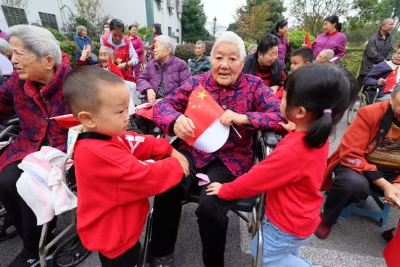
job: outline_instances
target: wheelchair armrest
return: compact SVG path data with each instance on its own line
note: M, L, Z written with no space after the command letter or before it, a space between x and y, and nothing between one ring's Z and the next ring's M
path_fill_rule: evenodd
M160 128L156 127L153 129L153 132L157 134L161 134L162 132Z
M375 91L379 90L379 87L377 86L364 86L364 89L362 89L366 92L367 91Z
M276 146L278 142L277 135L273 132L267 131L262 133L262 138L263 138L266 145L275 146Z
M19 119L17 116L16 118L12 118L4 121L3 123L5 126L18 125L19 125Z

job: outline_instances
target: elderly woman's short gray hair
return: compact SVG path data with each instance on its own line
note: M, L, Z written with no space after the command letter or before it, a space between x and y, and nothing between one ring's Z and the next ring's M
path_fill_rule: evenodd
M204 50L205 48L206 50L206 45L204 41L199 40L199 41L196 42L196 45L201 44Z
M396 97L397 93L398 94L400 90L400 82L396 84L392 92L393 98Z
M8 42L3 39L0 38L0 53L3 54L7 54L10 50L10 46Z
M80 34L83 30L87 31L87 28L84 26L80 25L76 27L76 34Z
M113 58L115 57L115 53L113 49L112 51L112 49L108 47L103 46L99 49L99 53L101 50L104 50L108 52L109 53L109 57Z
M171 51L171 54L174 55L176 46L176 44L171 37L170 37L166 35L160 35L156 37L155 40L161 44L164 48L170 47Z
M246 57L245 46L243 41L241 37L240 37L235 33L231 31L226 31L219 37L218 38L213 46L211 53L211 57L212 57L216 48L219 44L223 42L228 43L234 44L238 48L240 56L241 61L242 60Z
M331 49L325 49L320 52L320 53L324 52L326 56L328 61L332 60L332 59L334 56L334 51Z
M249 53L252 49L257 48L257 45L253 44L252 44L248 47L248 51Z
M9 28L8 32L10 40L13 36L14 37L20 40L24 45L27 50L35 54L38 59L49 55L54 58L54 62L55 68L61 64L61 50L59 44L51 32L44 28L28 25L16 25Z

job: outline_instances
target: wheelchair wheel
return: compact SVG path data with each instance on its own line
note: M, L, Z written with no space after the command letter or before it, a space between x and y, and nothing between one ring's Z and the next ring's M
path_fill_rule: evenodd
M360 93L357 97L354 103L349 107L347 115L347 123L350 125L356 116L359 109L364 106L365 101L364 98L364 94Z
M77 234L74 234L61 243L57 248L54 253L52 259L52 267L71 267L76 266L85 260L91 252L84 248Z

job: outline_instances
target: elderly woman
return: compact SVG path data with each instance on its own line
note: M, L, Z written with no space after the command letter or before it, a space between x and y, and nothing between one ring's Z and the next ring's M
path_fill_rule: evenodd
M141 61L142 62L144 61L144 57L143 53L144 49L144 45L142 40L140 36L138 36L138 32L136 26L134 25L130 25L129 28L129 32L128 37L130 40L132 44L134 49L138 56L139 64L136 64L133 68L136 79L137 78L140 76Z
M323 49L318 55L315 61L316 64L322 64L331 63L329 62L333 61L334 55L334 51L331 49Z
M125 78L127 72L129 72L129 68L138 64L139 63L137 55L130 40L124 34L125 27L122 21L118 19L113 19L110 23L110 32L106 33L102 35L100 40L101 46L105 46L110 48L115 51L115 55L114 62L121 71Z
M278 58L279 58L283 65L283 69L285 69L285 60L286 54L291 52L292 48L292 43L291 45L290 40L288 32L288 22L285 20L280 19L277 22L275 29L272 30L271 33L277 36L279 40L278 53Z
M23 242L24 248L17 258L9 266L34 266L39 260L38 247L41 231L41 226L37 226L37 220L35 215L17 192L16 183L22 172L18 166L22 159L29 154L38 151L43 146L51 146L62 151L66 151L67 129L62 128L55 120L49 118L70 113L63 95L63 81L72 68L61 62L61 50L54 36L47 29L26 25L17 25L9 29L10 42L12 53L12 62L16 69L11 78L0 87L0 120L4 120L15 114L18 116L22 130L15 140L4 152L0 157L0 199L17 230ZM47 239L52 240L51 228ZM55 220L50 225L54 228ZM4 229L0 229L1 234Z
M10 60L11 56L11 51L10 46L8 42L2 39L0 39L0 70L1 74L11 74L13 70L13 66Z
M248 48L248 54L255 54L253 53L257 52L257 45L255 44L251 44Z
M87 28L83 26L77 26L76 29L76 35L74 36L74 40L76 48L76 61L78 61L81 56L82 51L83 49L86 45L90 45L93 49L94 48L90 37L87 36Z
M197 41L195 47L195 57L189 61L188 65L192 75L196 75L205 73L210 71L211 69L211 62L209 57L204 55L204 54L206 50L206 44L202 41Z
M148 62L142 74L139 78L137 82L139 92L146 95L146 100L152 105L155 103L156 99L161 99L168 95L177 88L183 85L186 80L191 76L186 62L174 56L175 48L175 44L171 38L164 35L156 36L156 41L154 51L154 59Z
M262 80L252 75L243 74L244 59L246 55L244 43L242 39L234 33L229 31L224 33L218 38L211 51L211 63L212 69L210 73L194 76L187 82L154 106L154 120L157 126L169 135L176 135L183 140L193 137L196 125L183 114L188 104L190 93L200 85L206 89L206 97L212 97L225 111L220 118L221 124L229 126L234 124L241 137L234 131L230 131L227 141L219 150L210 154L199 150L181 141L179 150L185 157L189 163L190 173L180 184L166 192L155 197L154 204L154 217L150 247L156 266L174 266L174 257L173 253L181 214L181 202L191 186L197 187L198 179L195 174L200 173L207 175L210 181L224 183L232 181L237 177L247 172L252 165L252 154L253 130L267 130L278 131L281 127L277 124L282 121L279 102ZM224 266L224 254L228 221L227 212L234 206L235 202L221 200L213 196L206 196L206 186L202 186L201 191L199 205L196 211L203 249L202 254L205 266Z

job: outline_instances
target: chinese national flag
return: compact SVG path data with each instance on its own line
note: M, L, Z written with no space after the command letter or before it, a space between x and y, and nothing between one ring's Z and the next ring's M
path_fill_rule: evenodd
M392 90L394 90L393 89L400 77L398 77L399 73L398 72L399 67L396 68L396 69L389 74L387 78L386 83L384 90L384 93L386 93Z
M72 127L77 126L81 124L72 114L67 114L69 115L65 115L49 118L56 120L57 123L63 127L68 129Z
M139 116L143 117L152 121L154 120L153 117L153 106L152 106L148 103L144 104L143 104L136 107L136 110L135 115L139 115Z
M309 31L307 30L305 37L305 42L307 45L307 47L312 48L312 47L309 37Z
M386 261L387 266L390 267L400 267L399 253L400 249L400 233L398 228L398 229L398 233L394 236L388 244L383 253L383 255ZM400 221L398 225L400 228Z
M190 94L186 109L184 113L186 116L192 120L196 128L194 132L194 137L185 140L186 143L198 149L208 153L214 152L224 145L229 135L229 127L225 126L220 123L220 118L224 111L206 90L200 85Z

